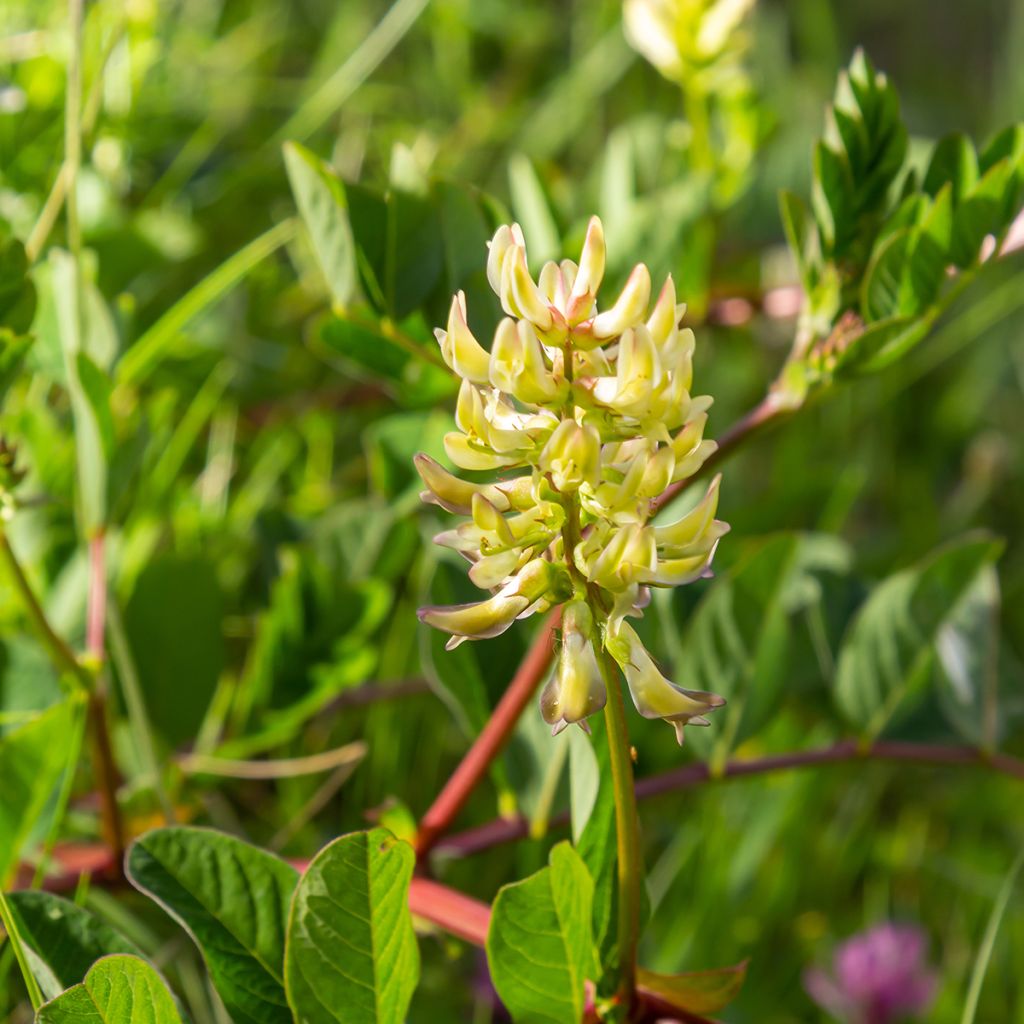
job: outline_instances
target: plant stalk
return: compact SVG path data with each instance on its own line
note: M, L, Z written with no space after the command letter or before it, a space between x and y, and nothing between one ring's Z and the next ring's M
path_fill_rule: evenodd
M599 660L607 691L607 698L604 711L608 739L616 818L618 898L618 967L619 977L616 993L617 1002L630 1014L636 1002L636 975L640 922L640 900L643 871L640 844L639 822L624 699L617 666L607 651L601 650Z

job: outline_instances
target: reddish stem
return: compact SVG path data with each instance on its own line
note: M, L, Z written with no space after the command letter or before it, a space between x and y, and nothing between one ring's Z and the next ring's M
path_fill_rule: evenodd
M460 812L474 789L509 739L519 718L549 669L554 656L554 634L559 622L559 612L554 612L542 625L512 680L487 723L422 819L415 844L419 857L424 857Z
M106 677L102 667L105 657L105 633L108 589L105 550L105 536L102 530L88 540L89 579L86 620L86 648L89 656L95 663L95 675L88 699L88 727L96 786L99 794L103 835L112 852L113 870L118 873L122 872L125 847L124 828L117 797L120 778L113 752L107 717L107 694Z
M800 768L862 760L877 760L953 766L986 767L1006 776L1024 781L1024 761L1006 754L987 754L972 747L892 741L878 741L865 748L855 740L846 740L824 748L765 756L761 758L728 762L719 775L713 775L706 763L693 763L636 781L636 793L639 800L710 782ZM437 848L450 855L468 856L500 844L525 838L528 834L528 824L524 818L497 819L438 841ZM552 816L551 827L562 827L568 823L568 813Z

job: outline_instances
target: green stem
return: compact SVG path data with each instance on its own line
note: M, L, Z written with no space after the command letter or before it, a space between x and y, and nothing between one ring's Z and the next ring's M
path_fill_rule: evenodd
M31 623L41 642L60 673L71 676L84 691L92 689L91 673L79 661L68 645L52 628L10 543L5 530L0 527L0 557L29 617Z
M38 1011L43 1004L44 1000L38 983L28 964L22 940L15 919L4 894L0 890L0 919L6 932L24 980L28 995L34 1011Z
M619 979L616 991L617 1002L629 1013L635 1004L637 956L640 926L640 904L642 873L639 824L624 700L617 666L606 651L602 650L598 658L607 691L607 699L604 710L615 804L617 844L618 914L618 963Z

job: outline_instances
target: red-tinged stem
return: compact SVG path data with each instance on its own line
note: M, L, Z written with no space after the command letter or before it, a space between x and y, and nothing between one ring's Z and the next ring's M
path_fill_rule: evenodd
M422 819L415 844L419 857L424 857L453 822L477 785L509 739L519 719L550 667L554 652L554 635L559 619L557 611L544 622L511 682L484 728Z
M792 410L781 404L773 394L769 394L756 406L725 431L718 440L718 447L705 461L699 470L690 477L672 484L653 502L655 512L663 508L695 480L706 476L750 438L772 423L792 414Z
M117 796L120 778L113 752L107 717L107 678L103 668L105 657L105 640L108 586L106 564L105 534L99 531L88 540L89 580L86 621L86 647L89 657L94 663L94 681L89 695L88 723L93 771L100 799L101 821L104 838L112 851L114 872L123 871L123 858L125 850L125 834Z
M454 935L482 948L486 942L490 919L490 907L484 903L432 880L415 876L411 881L408 900L410 909L413 914L435 924Z
M989 754L972 747L892 741L878 741L866 747L852 739L823 748L727 762L719 774L713 774L706 763L693 763L636 781L636 794L639 800L659 796L675 791L708 783L787 770L858 761L893 761L929 765L986 768L1008 777L1024 781L1024 760L1003 754ZM528 835L528 823L523 817L498 819L440 840L436 849L449 855L468 856L507 842L520 840ZM554 829L568 824L568 813L552 816L550 824Z

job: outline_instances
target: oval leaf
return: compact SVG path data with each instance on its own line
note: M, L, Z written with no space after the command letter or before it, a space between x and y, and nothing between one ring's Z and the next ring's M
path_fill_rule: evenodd
M112 954L137 954L141 952L117 931L82 907L58 896L44 891L20 891L8 894L7 900L17 920L19 934L28 954L31 969L45 998L53 999L66 989L83 981L91 966L102 957Z
M214 984L234 1021L244 1024L290 1024L291 1016L285 999L283 970L286 921L290 899L297 883L298 873L282 860L236 838L206 828L176 827L156 829L144 835L130 848L127 864L128 876L134 885L157 902L186 929L201 949Z
M181 1019L173 997L155 969L138 957L126 955L113 955L101 959L94 964L83 981L41 1007L36 1018L38 1024L181 1024Z
M585 1005L584 983L595 967L590 919L594 885L583 861L568 843L562 842L552 849L547 867L520 882L502 887L494 903L486 946L488 961L494 986L516 1024L548 1022L579 1024Z
M312 240L314 251L334 302L343 307L357 294L357 273L355 252L345 190L340 180L319 158L298 143L290 142L284 145L285 166L298 208Z
M378 828L341 837L320 851L300 881L291 904L285 970L287 994L297 1024L319 1024L336 1021L342 1024L402 1024L419 976L419 954L408 904L408 889L416 857L410 845L395 838L387 829Z

